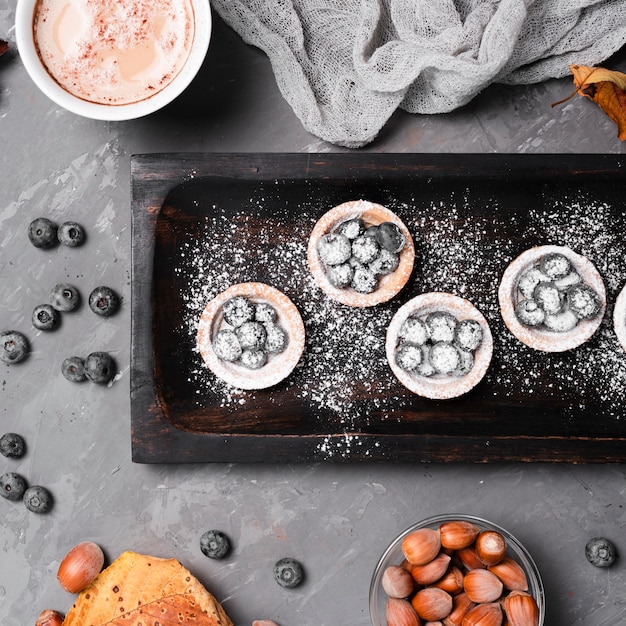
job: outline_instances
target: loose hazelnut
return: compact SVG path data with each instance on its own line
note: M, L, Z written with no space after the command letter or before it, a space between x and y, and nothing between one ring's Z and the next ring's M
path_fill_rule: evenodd
M35 626L62 626L64 620L63 616L59 612L52 610L48 609L44 609L40 614L37 619Z

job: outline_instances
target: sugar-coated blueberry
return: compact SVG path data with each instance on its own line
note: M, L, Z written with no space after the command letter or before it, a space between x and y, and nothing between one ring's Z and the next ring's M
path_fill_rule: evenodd
M236 328L240 326L244 323L253 320L256 313L256 307L249 299L243 296L236 296L226 301L222 308L224 319L228 324Z
M47 331L54 330L58 325L60 318L59 312L55 308L48 304L40 304L35 307L33 311L31 320L34 327L39 330Z
M613 564L616 558L616 551L615 546L609 539L602 537L596 537L589 540L585 547L585 556L590 563L596 567L608 567Z
M25 441L23 437L16 433L5 433L0 438L0 453L4 456L10 458L19 458L24 455L26 447Z
M379 253L380 247L375 238L360 236L355 239L352 243L352 257L362 264L366 265L375 260Z
M418 374L422 376L428 377L433 376L436 372L431 362L431 345L428 343L426 343L421 346L422 356L422 360L416 372Z
M76 310L80 303L80 295L77 288L67 283L61 283L54 286L51 295L51 304L57 311L64 312L70 312Z
M101 351L97 351L88 355L85 361L85 376L92 382L100 384L107 384L112 380L116 372L116 367L115 362L109 354Z
M59 242L64 245L70 247L76 247L81 245L85 238L85 232L83 227L79 224L73 221L62 222L58 229L57 234Z
M242 351L241 345L235 331L228 329L221 329L216 335L213 341L212 346L215 353L222 360L229 362L237 361L241 357Z
M556 314L562 309L564 298L560 291L556 287L552 282L540 282L535 288L533 292L533 298L542 309L548 314Z
M24 492L23 499L26 508L32 512L42 514L47 512L51 509L53 501L50 492L44 487L37 485L35 485L30 487Z
M408 317L402 324L398 333L400 339L406 343L417 346L421 346L427 342L430 336L428 328L423 320L417 317Z
M216 559L224 558L230 550L230 542L227 536L222 532L218 530L209 530L202 534L200 538L200 548L203 554L209 558Z
M335 288L344 288L349 286L352 281L354 273L354 269L350 263L346 262L335 266L328 266L327 269L326 274L329 281Z
M116 313L119 308L120 302L120 298L114 290L107 286L98 286L90 293L88 301L90 309L99 316L108 317Z
M376 275L380 276L390 274L398 268L400 259L397 253L391 252L383 248L381 248L377 257L369 263L369 269Z
M259 322L266 323L274 323L277 318L277 313L273 306L267 303L261 302L256 304L255 313L255 320Z
M418 346L407 344L402 344L396 349L395 359L398 366L402 369L409 372L413 372L417 371L422 362L423 356L422 351L420 346Z
M8 472L0 475L0 495L5 498L12 501L19 501L23 496L27 487L25 479L20 475L14 472Z
M57 243L57 227L55 223L46 218L41 217L35 219L29 224L28 231L28 237L33 246L44 249L53 248Z
M577 326L579 320L576 314L569 307L564 307L562 310L554 314L546 313L543 323L546 329L556 332L568 332Z
M578 272L572 269L569 273L562 277L556 279L552 281L559 291L565 291L569 288L580 283L581 283L582 279Z
M540 270L551 279L561 278L568 274L571 268L571 263L567 257L560 253L550 253L541 258L540 265Z
M72 356L67 358L62 362L61 369L62 374L68 381L77 383L82 382L86 379L85 370L85 360L77 356Z
M515 315L520 322L526 326L533 327L543 324L546 314L544 310L532 299L525 299L527 300L522 300L515 306Z
M482 341L483 335L482 327L478 321L469 319L459 321L455 329L454 342L456 346L465 351L474 351L479 347Z
M301 584L304 574L302 566L296 559L290 558L284 558L275 563L273 570L274 578L280 586L288 588L293 588Z
M435 311L428 314L424 320L428 329L430 338L433 343L442 342L451 343L454 339L454 335L457 323L456 318L451 314L445 311Z
M458 350L460 361L458 368L452 373L456 376L463 376L470 372L473 366L474 362L474 357L472 352L467 350L459 349Z
M240 360L241 364L246 368L254 370L259 369L264 366L267 361L267 356L264 351L259 349L260 350L243 350Z
M24 360L30 351L29 343L26 337L18 331L9 330L0 333L0 360L8 364L13 364L18 363Z
M549 282L550 278L541 272L540 268L532 267L524 271L518 280L517 287L524 297L526 299L532 299L535 287L541 282Z
M353 218L340 223L337 227L336 232L346 237L351 240L353 240L362 235L365 230L365 225L362 219L357 217L358 218Z
M406 242L404 235L398 225L392 222L384 222L379 224L376 233L376 239L380 246L389 251L395 253L399 253L403 248Z
M347 262L352 253L351 244L351 240L343 235L336 233L329 233L322 236L318 241L317 248L319 256L323 263L328 266L338 265Z
M235 329L235 333L243 350L259 350L264 346L267 334L265 326L262 323L254 321L247 321Z
M593 288L584 284L579 284L569 288L566 293L566 297L569 308L574 312L579 319L591 319L597 316L601 309L601 303L598 295Z
M461 360L458 349L453 344L441 341L432 345L430 353L430 362L437 373L444 374L450 374L458 370L461 364Z
M266 338L264 346L265 353L273 354L283 352L288 342L288 337L284 330L279 326L275 324L266 324Z
M377 278L368 268L362 267L357 267L354 271L353 277L351 283L352 288L359 293L367 294L372 292L376 289L377 283Z

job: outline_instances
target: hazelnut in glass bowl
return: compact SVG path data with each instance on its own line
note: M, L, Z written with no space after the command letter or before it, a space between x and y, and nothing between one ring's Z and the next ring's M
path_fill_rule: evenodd
M452 625L483 623L498 626L508 623L532 626L543 626L545 618L545 597L543 583L536 564L524 546L504 528L482 518L460 514L450 514L427 518L409 527L391 542L380 558L371 581L369 601L372 626L434 622Z

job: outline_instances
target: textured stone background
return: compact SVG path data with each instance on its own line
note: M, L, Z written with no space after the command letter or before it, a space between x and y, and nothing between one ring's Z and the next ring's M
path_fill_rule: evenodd
M178 558L221 600L237 626L267 617L283 625L368 625L368 587L376 561L393 536L421 517L453 511L484 516L509 529L531 550L545 579L549 626L609 626L625 622L626 567L621 563L608 570L593 569L584 558L584 544L592 535L607 535L626 553L624 497L626 478L624 467L521 464L475 465L265 465L144 466L131 464L129 420L130 276L130 215L129 158L134 153L191 151L312 152L342 151L307 134L279 94L265 56L246 46L217 19L210 51L199 77L175 103L148 118L124 123L106 123L79 118L56 107L39 92L26 73L14 46L15 0L0 0L0 37L9 40L12 50L0 60L0 327L23 330L33 339L34 353L19 369L0 366L0 431L20 431L28 442L28 454L18 462L0 458L0 471L20 471L30 482L48 486L55 496L54 511L41 517L27 512L23 506L0 501L0 622L5 626L33 624L41 608L68 611L74 597L62 591L54 580L61 557L76 543L87 538L102 545L109 561L126 549ZM521 88L491 87L463 110L440 117L415 117L398 112L367 152L622 153L614 125L592 103L576 98L555 109L549 105L571 91L570 79ZM86 307L64 318L62 329L52 334L33 333L29 320L33 305L47 299L50 287L60 280L75 283L85 295L97 284L110 284L124 296L122 312L111 320L97 320ZM37 251L26 242L26 225L39 215L82 221L89 233L87 245L75 250ZM58 373L63 357L105 348L115 355L121 371L111 388L69 384ZM271 568L276 559L289 555L303 561L307 582L295 590L283 590L272 581ZM210 561L199 552L198 537L209 528L223 529L233 540L234 550L226 561ZM626 68L624 55L610 62L614 69Z

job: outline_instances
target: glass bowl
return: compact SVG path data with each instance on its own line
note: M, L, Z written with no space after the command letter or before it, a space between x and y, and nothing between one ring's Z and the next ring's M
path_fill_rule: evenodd
M409 527L393 540L384 552L376 567L371 581L369 599L370 615L373 626L387 626L385 615L387 596L382 587L382 577L385 570L388 566L401 564L404 558L402 551L402 542L407 535L421 528L428 528L437 529L442 523L456 520L471 522L482 530L494 530L503 535L507 543L507 555L514 559L521 566L525 573L528 581L528 592L535 598L539 611L539 626L543 626L545 617L545 597L543 583L538 569L534 561L524 546L512 535L508 531L489 521L469 515L457 514L447 514L427 518Z

